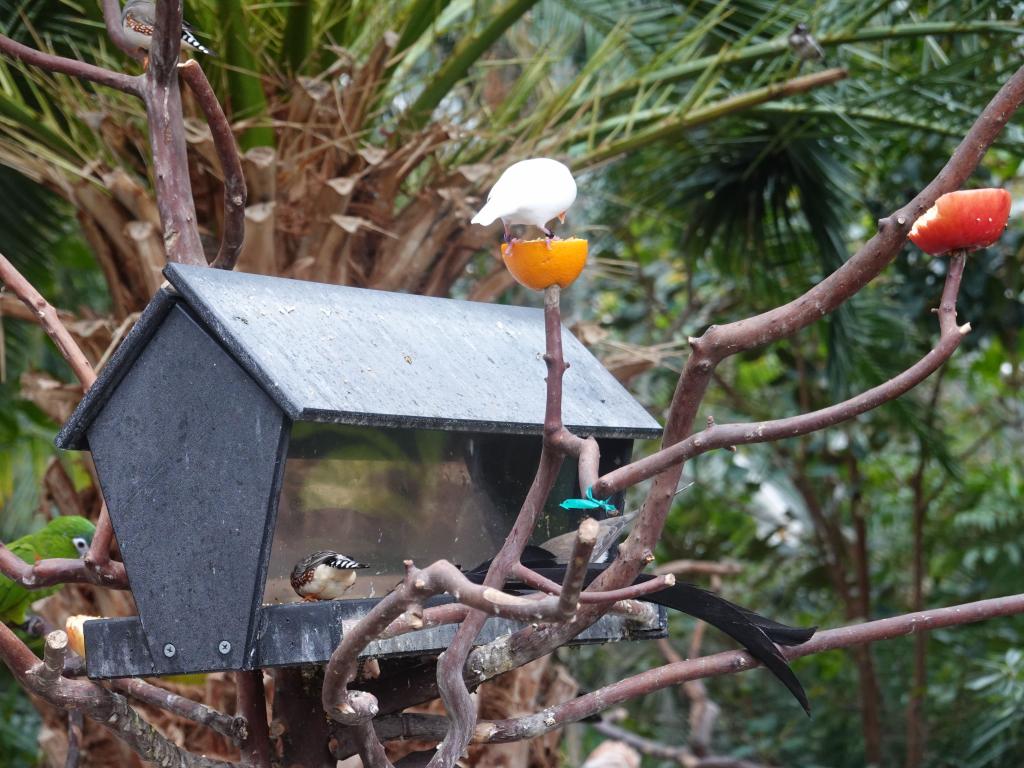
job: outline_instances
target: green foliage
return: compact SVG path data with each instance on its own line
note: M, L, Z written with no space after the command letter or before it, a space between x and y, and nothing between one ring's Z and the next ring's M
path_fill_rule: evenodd
M33 768L38 764L37 759L38 749L36 741L36 734L41 724L41 718L5 666L0 666L0 753L6 768Z

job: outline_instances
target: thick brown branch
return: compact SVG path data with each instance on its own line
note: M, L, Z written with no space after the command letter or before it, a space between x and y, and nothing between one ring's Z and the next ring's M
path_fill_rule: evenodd
M967 178L1024 97L1024 67L1012 77L983 112L948 163L931 184L902 209L880 223L880 232L834 273L794 302L762 315L711 330L693 341L693 353L687 362L671 406L663 444L668 447L687 437L715 366L728 355L787 336L835 309L874 278L897 254L912 223L943 193L958 188ZM658 476L648 495L634 531L620 549L620 557L602 577L600 584L618 588L632 581L647 560L660 535L682 469L678 462ZM468 660L469 678L474 683L548 652L600 616L600 609L581 610L576 621L566 626L529 628L476 651ZM551 392L551 375L546 403L545 448L552 443L561 425L552 416L560 410L560 392ZM665 685L708 674L707 659L681 663L693 666L689 675L665 681L659 669L648 673ZM411 698L427 691L418 681L406 680L407 695L388 702L390 707L407 706ZM721 672L749 666L751 657L741 653L719 655L727 661ZM959 342L959 332L947 334L944 327L941 343L953 340L948 356ZM552 722L550 711L519 722ZM552 306L558 308L549 291L545 302L546 320ZM546 322L549 341L548 365L551 371L551 324ZM812 647L829 633L821 633L803 648ZM528 728L520 729L516 738L524 738ZM629 680L616 685L626 687ZM506 560L501 568L512 565ZM794 656L800 649L788 651Z
M482 585L497 595L511 568L518 562L553 485L566 452L585 458L580 472L595 476L598 456L595 443L587 443L565 430L561 421L562 380L566 367L562 351L558 286L546 289L544 314L546 347L544 358L548 369L543 444L538 470L512 530L494 559ZM437 668L437 685L449 714L451 727L430 764L431 768L454 765L470 740L476 712L463 679L463 669L473 643L488 614L483 609L469 611L450 646L440 658ZM346 658L340 652L348 639L344 637L329 665L324 687L324 709L341 722L364 722L377 713L377 699L367 694L347 693L344 685L353 678L355 653ZM375 616L380 604L355 628L357 633L370 632L369 638L378 634L399 614L382 612ZM520 599L534 611L551 599L557 607L558 598ZM371 734L364 732L362 752L376 748ZM422 595L410 595L404 599L420 602ZM465 594L456 594L457 599L467 603ZM506 607L502 615L511 615Z
M262 670L243 670L235 673L237 696L237 708L247 725L246 731L240 745L243 758L246 764L262 768L270 768L272 756L266 706L266 697Z
M158 765L172 765L184 768L239 768L236 764L213 760L184 751L166 739L131 708L124 697L90 681L71 680L61 675L67 647L67 635L62 631L51 632L47 637L43 661L39 660L6 625L0 623L0 657L23 686L60 709L77 710L110 730L145 760Z
M138 679L118 679L110 682L111 688L140 702L165 710L181 717L209 728L238 745L247 736L248 728L246 718L239 716L231 716L198 702Z
M17 42L6 36L0 34L0 52L45 70L64 74L110 87L129 94L142 97L140 78L100 67L80 61L42 52Z
M156 4L155 28L151 43L149 67L144 78L144 97L147 109L149 136L152 151L155 188L166 254L169 261L203 266L207 263L199 236L189 173L177 64L180 56L181 0L165 0Z
M503 585L511 568L518 562L553 487L568 445L578 445L577 455L583 455L583 445L564 428L562 420L563 375L566 369L562 346L560 307L560 288L556 284L545 289L544 312L547 377L543 445L537 472L511 531L494 559L485 577L484 585L497 589ZM463 671L476 638L487 616L482 611L473 611L460 626L450 647L439 659L437 670L438 689L451 721L451 727L428 768L450 768L459 759L469 742L476 719L475 708L463 679Z
M460 603L453 603L429 608L419 613L413 613L407 610L400 616L389 624L379 635L379 639L389 639L412 631L460 622L468 615L470 608Z
M190 59L180 66L180 70L183 78L192 91L207 120L224 177L224 220L220 248L212 266L229 270L234 268L240 253L244 238L244 219L247 196L246 185L239 153L231 127L217 98L203 70L196 60Z
M363 722L352 726L353 739L357 748L363 768L394 768L385 753L384 748L375 731L373 725L369 722Z

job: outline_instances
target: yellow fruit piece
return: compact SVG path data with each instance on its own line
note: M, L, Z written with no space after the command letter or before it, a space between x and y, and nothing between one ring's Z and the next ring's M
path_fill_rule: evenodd
M564 290L579 276L585 264L588 251L588 241L584 239L572 238L561 240L553 240L549 243L543 239L520 241L502 245L502 255L505 265L517 282L529 288L540 291L556 283Z
M76 653L83 658L86 656L84 634L84 623L87 621L100 618L100 617L89 615L71 615L66 619L65 630L68 637L69 647Z

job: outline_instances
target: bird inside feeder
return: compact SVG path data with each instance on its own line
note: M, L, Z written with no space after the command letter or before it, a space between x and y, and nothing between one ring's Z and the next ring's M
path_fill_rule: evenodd
M516 517L539 458L539 441L532 437L414 429L298 424L294 425L285 467L264 597L265 605L308 599L348 599L382 597L404 577L404 560L411 557L419 564L444 559L469 568L498 550ZM535 536L538 542L568 532L576 518L558 509L558 501L577 494L574 471L564 471L557 482ZM313 582L312 570L306 577L296 575L305 559L328 550L366 568L348 568L342 560L333 571L332 587L314 596L310 587L295 580ZM321 584L330 572L326 560L321 565Z

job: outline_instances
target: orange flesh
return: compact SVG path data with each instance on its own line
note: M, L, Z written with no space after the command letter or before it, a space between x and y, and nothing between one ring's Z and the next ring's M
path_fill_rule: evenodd
M551 240L550 244L544 239L517 241L511 244L503 244L501 249L502 257L506 266L517 282L531 289L541 291L550 286L556 284L565 289L579 276L585 264L588 251L588 240L571 238L563 240Z

